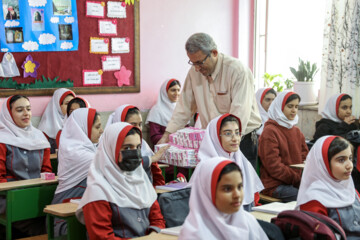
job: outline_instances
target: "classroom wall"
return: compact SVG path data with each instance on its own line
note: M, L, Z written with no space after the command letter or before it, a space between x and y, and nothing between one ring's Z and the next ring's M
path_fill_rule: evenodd
M140 0L140 86L140 93L126 94L113 94L81 95L89 101L92 107L96 108L100 112L112 111L121 104L131 103L143 110L149 109L155 104L160 87L163 81L169 78L176 78L183 82L189 69L188 60L184 47L187 38L193 33L202 31L210 34L216 42L220 51L236 57L238 56L238 31L234 31L238 28L239 22L239 15L236 10L239 6L239 0L168 0ZM32 107L33 117L41 116L47 104L50 100L49 96L41 97L30 97Z

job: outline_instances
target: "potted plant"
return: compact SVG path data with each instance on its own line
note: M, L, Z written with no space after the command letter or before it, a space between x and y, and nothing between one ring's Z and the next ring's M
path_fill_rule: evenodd
M276 74L272 75L268 73L264 73L263 77L264 81L265 87L269 87L273 88L276 92L281 92L285 89L284 88L282 81L282 77L284 77L280 74Z
M297 69L290 67L290 71L292 72L295 77L297 81L294 82L294 92L296 92L301 98L301 105L312 105L317 103L317 95L318 89L316 88L316 84L314 81L314 77L318 71L318 69L316 63L312 64L309 61L305 62L299 58L299 64Z

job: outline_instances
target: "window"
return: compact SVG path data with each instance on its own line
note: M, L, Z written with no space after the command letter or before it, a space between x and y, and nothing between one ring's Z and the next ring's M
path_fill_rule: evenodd
M256 82L258 88L263 87L264 83L262 76L266 72L270 74L282 74L284 78L294 78L288 67L297 68L298 64L299 58L312 63L317 63L318 68L321 69L321 62L323 43L323 32L325 17L326 0L256 0L256 16L255 25L256 29L255 42L254 75ZM314 77L320 85L320 70Z

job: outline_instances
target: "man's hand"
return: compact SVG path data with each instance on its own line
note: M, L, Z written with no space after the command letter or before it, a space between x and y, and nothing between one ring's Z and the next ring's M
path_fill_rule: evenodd
M152 163L157 162L159 161L164 153L170 146L171 145L166 145L168 146L164 146L159 149L152 157L151 155L151 161Z
M169 141L169 137L170 133L169 132L165 132L162 137L157 143L158 144L162 144L170 142Z

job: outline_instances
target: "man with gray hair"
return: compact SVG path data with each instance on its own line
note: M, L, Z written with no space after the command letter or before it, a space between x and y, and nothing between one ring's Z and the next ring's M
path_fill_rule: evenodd
M184 127L195 112L199 112L202 127L205 128L212 119L224 113L229 113L238 117L241 121L242 134L243 138L240 145L241 150L255 168L257 156L257 139L255 131L261 126L261 119L255 98L253 77L250 69L246 67L237 59L218 52L217 47L211 36L205 33L194 33L187 41L185 46L189 59L188 63L192 66L189 71L184 84L180 99L167 126L165 133L158 143L163 143L168 142L170 134Z

